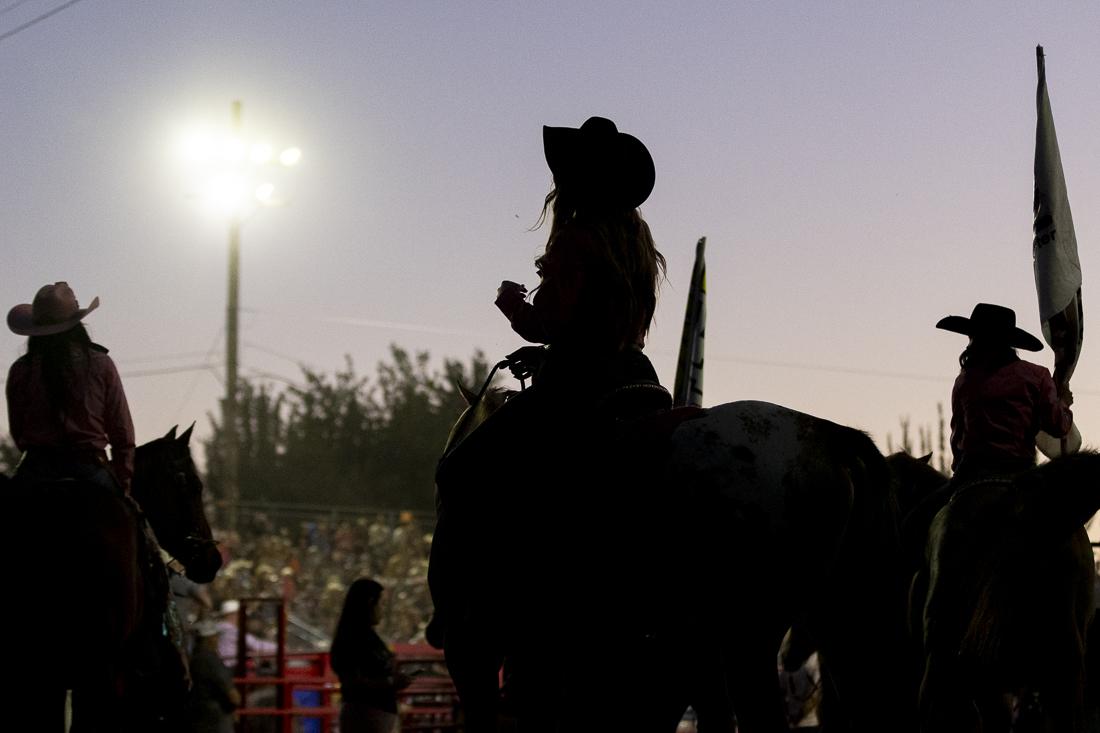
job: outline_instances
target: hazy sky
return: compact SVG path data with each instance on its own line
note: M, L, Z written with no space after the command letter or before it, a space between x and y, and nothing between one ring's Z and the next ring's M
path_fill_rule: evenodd
M501 278L536 284L532 260L544 245L546 230L530 232L551 181L540 147L542 124L577 126L591 115L607 116L648 144L657 165L657 184L643 211L670 266L648 348L663 380L672 382L695 241L706 235L709 294L705 394L708 405L742 398L772 401L867 430L884 450L902 415L932 426L938 402L947 402L964 337L933 329L937 319L987 300L1016 308L1021 326L1039 333L1031 260L1031 219L1037 43L1046 48L1048 82L1083 266L1086 317L1100 270L1100 135L1100 6L1096 3L668 2L281 2L84 0L0 42L0 124L3 309L28 300L43 283L66 278L84 302L99 294L103 306L87 320L93 337L111 348L123 374L141 442L194 419L202 436L223 389L227 225L200 208L173 145L195 124L228 126L232 99L242 100L245 136L301 146L304 158L285 179L288 205L259 212L242 228L242 373L298 378L300 362L331 373L348 354L369 375L391 344L466 360L478 347L495 359L521 344L491 304ZM1074 385L1078 422L1087 442L1100 442L1100 333L1087 330ZM0 6L0 36L63 4L60 0L10 0ZM17 358L25 341L8 332L5 357ZM1049 349L1034 358L1050 367Z

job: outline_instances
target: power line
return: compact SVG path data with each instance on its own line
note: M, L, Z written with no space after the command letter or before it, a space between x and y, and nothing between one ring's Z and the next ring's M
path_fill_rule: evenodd
M126 378L137 378L198 371L213 371L217 365L213 364L195 364L182 366L124 372L119 375Z
M32 26L57 14L81 1L82 0L67 0L69 1L15 28L0 35L0 42L1 42L31 27Z

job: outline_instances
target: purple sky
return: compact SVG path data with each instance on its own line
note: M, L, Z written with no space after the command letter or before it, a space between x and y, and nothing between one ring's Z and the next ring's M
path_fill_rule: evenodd
M137 2L86 0L0 42L2 236L7 259L0 281L9 306L29 300L40 284L66 278L85 302L99 294L104 305L88 321L93 337L110 347L125 376L140 441L196 419L203 435L221 392L226 275L226 224L203 214L189 193L172 145L186 124L228 124L231 100L243 102L245 134L302 147L304 160L286 179L291 203L256 215L242 229L242 372L298 377L297 361L331 372L349 355L370 375L390 344L465 359L478 347L494 358L520 345L491 304L501 278L536 284L532 262L546 233L529 231L551 182L541 152L541 124L578 126L590 114L608 116L649 145L657 165L657 186L643 210L671 267L648 348L662 378L671 384L695 241L708 236L707 404L746 398L773 401L868 430L883 449L904 415L916 425L935 424L936 402L946 402L964 338L932 328L947 313L967 314L979 299L1014 307L1022 327L1039 332L1030 249L1036 43L1046 48L1048 81L1079 243L1087 315L1099 240L1100 5L908 4L881 3L447 2ZM1088 330L1074 385L1079 425L1087 442L1100 441L1100 364ZM57 0L10 1L0 5L0 35L62 4ZM149 377L139 373L204 363L218 367ZM5 356L16 358L24 342L9 332ZM1049 349L1035 359L1050 367Z

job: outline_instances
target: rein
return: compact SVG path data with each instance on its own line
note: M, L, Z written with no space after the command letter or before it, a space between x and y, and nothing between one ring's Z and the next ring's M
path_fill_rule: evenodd
M185 551L190 559L193 559L200 549L207 546L212 546L216 547L221 543L213 538L208 539L194 534L189 534L182 539ZM161 545L159 548L166 567L177 574L186 576L186 563L165 549Z
M515 360L507 357L494 365L490 370L477 395L476 402L480 402L488 389L497 371L505 367L510 368L515 364ZM518 378L521 386L521 391L526 389L525 378Z

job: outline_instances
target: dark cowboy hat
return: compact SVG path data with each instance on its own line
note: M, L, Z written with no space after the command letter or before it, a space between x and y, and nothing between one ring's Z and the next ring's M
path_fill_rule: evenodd
M937 322L936 327L948 331L1004 343L1009 346L1035 352L1042 350L1044 346L1040 340L1016 326L1016 316L1014 311L1006 307L979 302L974 308L969 318L955 315L948 316Z
M580 202L603 208L637 208L647 199L653 188L655 180L655 170L653 160L645 145L635 137L618 131L614 122L606 118L591 117L579 128L543 126L545 156L558 188L570 191Z
M6 320L11 331L19 335L32 336L43 336L61 333L74 328L89 313L99 307L99 297L95 298L87 308L80 308L74 293L67 282L62 281L41 287L36 294L33 303L17 305L10 310Z

